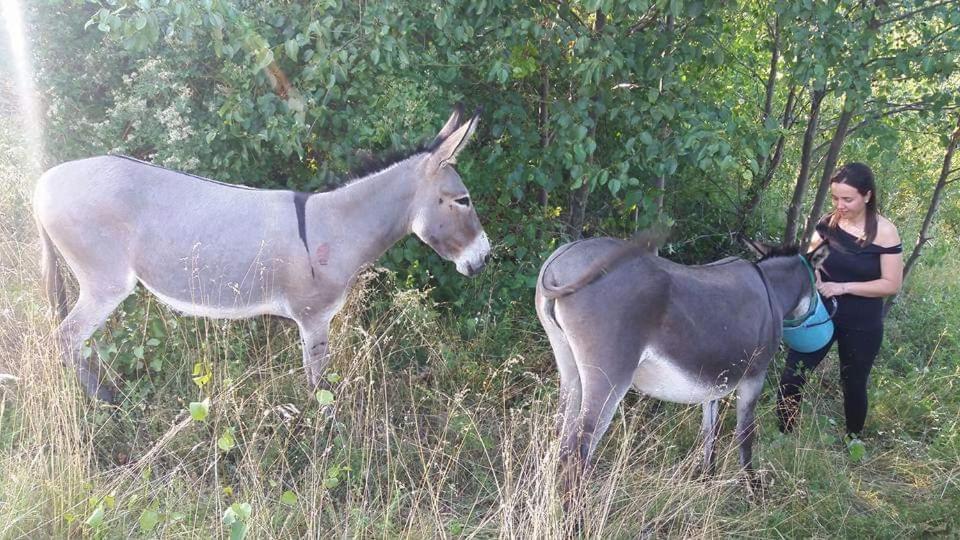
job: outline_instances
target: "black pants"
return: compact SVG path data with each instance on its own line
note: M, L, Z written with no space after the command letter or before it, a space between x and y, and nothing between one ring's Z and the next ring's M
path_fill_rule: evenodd
M811 353L800 353L790 349L779 385L777 408L780 430L785 433L793 430L799 412L802 388L806 381L806 375L816 368L826 355L833 343L837 341L840 364L840 376L843 387L847 434L860 434L863 428L868 407L867 390L868 377L881 345L883 333L882 327L868 330L847 329L837 327L829 344L819 350Z

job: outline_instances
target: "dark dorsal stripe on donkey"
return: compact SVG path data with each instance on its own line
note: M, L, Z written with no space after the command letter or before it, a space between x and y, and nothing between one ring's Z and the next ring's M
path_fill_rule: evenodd
M818 269L830 251L825 243L809 254L799 255L796 247L775 248L751 241L748 245L764 257L757 263L735 258L701 266L684 266L656 256L653 251L667 236L661 231L645 231L633 242L607 237L577 241L561 246L543 264L537 284L536 305L538 316L550 340L560 374L560 399L557 429L561 439L561 464L567 490L575 488L617 407L631 386L643 393L667 401L703 405L704 470L710 472L714 467L718 399L737 391L737 435L741 465L751 473L755 410L770 360L779 347L783 318L807 311L813 287L806 264Z

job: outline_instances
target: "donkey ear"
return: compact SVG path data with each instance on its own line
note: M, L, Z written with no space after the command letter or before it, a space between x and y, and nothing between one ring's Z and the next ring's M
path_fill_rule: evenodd
M459 153L467 144L474 133L479 122L480 109L478 109L472 118L459 127L447 137L432 151L429 159L431 167L435 169L447 164L454 164Z
M828 241L822 241L820 244L806 255L811 265L815 269L820 269L824 262L830 254L830 249Z
M450 116L429 147L436 147L444 140L448 138L460 124L463 116L463 112L464 108L462 103L457 103L454 108Z
M765 257L771 250L771 246L752 240L741 234L737 236L740 242L744 244L747 249L756 255L761 258Z

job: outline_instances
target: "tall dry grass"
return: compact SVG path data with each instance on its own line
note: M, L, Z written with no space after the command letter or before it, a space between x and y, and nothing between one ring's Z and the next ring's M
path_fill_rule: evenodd
M3 248L4 292L0 308L17 322L4 328L4 367L20 381L5 387L2 414L4 437L0 463L7 473L0 482L0 537L74 536L79 534L193 536L231 533L223 518L233 503L248 503L253 512L244 522L254 537L566 537L574 523L564 517L556 489L557 440L552 431L553 389L539 389L518 401L516 385L529 386L518 358L490 371L478 388L450 386L463 379L444 356L447 351L476 348L447 326L422 291L398 291L383 272L366 273L332 331L333 370L341 379L332 385L333 404L321 408L304 387L295 332L288 325L264 319L257 323L187 322L164 310L159 316L186 351L181 357L210 363L213 379L201 389L191 382L189 361L160 376L145 398L131 390L118 408L86 400L69 370L62 368L49 341L53 326L38 290L36 244L26 231ZM619 417L601 452L584 508L583 536L631 536L655 534L720 535L730 530L723 517L731 505L749 507L729 455L724 456L723 475L703 482L692 476L699 455L677 447L677 437L691 443L699 408L650 415L643 412ZM211 413L203 423L191 419L186 404L209 397ZM549 354L540 342L517 352L532 357ZM232 428L236 445L224 451L217 442ZM237 342L245 343L246 358L237 359L231 351ZM389 300L373 297L392 290ZM554 384L531 376L536 384Z
M770 386L761 405L757 462L767 490L759 497L750 497L742 484L731 439L732 413L726 413L719 475L697 478L699 408L656 404L631 396L602 442L582 505L582 527L564 513L556 487L557 441L552 429L557 387L550 352L527 307L519 306L505 345L503 335L487 330L467 339L423 291L402 290L385 271L365 273L332 329L331 403L321 406L303 381L298 339L292 325L269 319L230 323L180 318L141 295L127 315L114 316L98 339L108 342L124 335L119 349L148 341L154 320L165 332L164 342L149 352L162 368L120 368L125 399L118 407L95 403L82 396L73 374L61 366L49 340L53 325L39 289L38 249L28 204L31 179L8 147L0 155L0 370L19 379L0 383L0 538L77 537L202 537L240 535L257 538L324 537L361 538L583 538L862 536L896 537L956 533L959 468L948 442L945 448L907 432L883 432L905 408L871 417L875 429L865 462L853 463L838 439L842 420L833 360L811 382L800 433L786 438L774 432ZM930 408L949 420L955 404L920 379L901 380L897 395L943 396ZM939 388L960 383L960 374L943 371L927 377ZM210 412L204 421L192 420L188 404L210 399ZM889 378L879 381L876 399L894 402ZM209 366L210 382L195 384L193 366Z

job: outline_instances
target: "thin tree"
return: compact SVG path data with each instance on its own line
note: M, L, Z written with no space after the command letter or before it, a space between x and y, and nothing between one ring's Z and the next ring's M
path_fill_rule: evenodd
M849 125L854 113L855 108L848 97L845 101L843 110L837 123L824 163L820 181L811 210L808 216L801 246L807 246L822 212L824 202L837 161L847 134Z
M586 208L591 186L589 181L584 178L580 187L573 192L570 207L570 217L567 229L568 236L580 239L585 218ZM597 105L601 98L599 87L593 97L594 104L589 114L592 121L591 136L595 141L598 121L597 114ZM605 25L606 17L602 10L597 10L593 31L594 37L599 37ZM593 161L593 154L588 158Z
M796 239L798 226L799 216L803 198L809 183L809 175L811 166L814 141L817 132L821 105L826 93L826 89L812 89L810 109L803 141L799 174L793 196L787 214L787 222L784 237L784 242L791 242Z
M956 127L949 139L945 152L940 174L935 187L923 222L913 249L904 266L903 281L905 281L920 258L922 248L931 240L930 231L932 224L945 193L947 187L955 182L960 178L950 178L957 170L951 169L953 156L960 140L960 114L958 114ZM896 296L890 296L885 303L885 314L896 301Z

